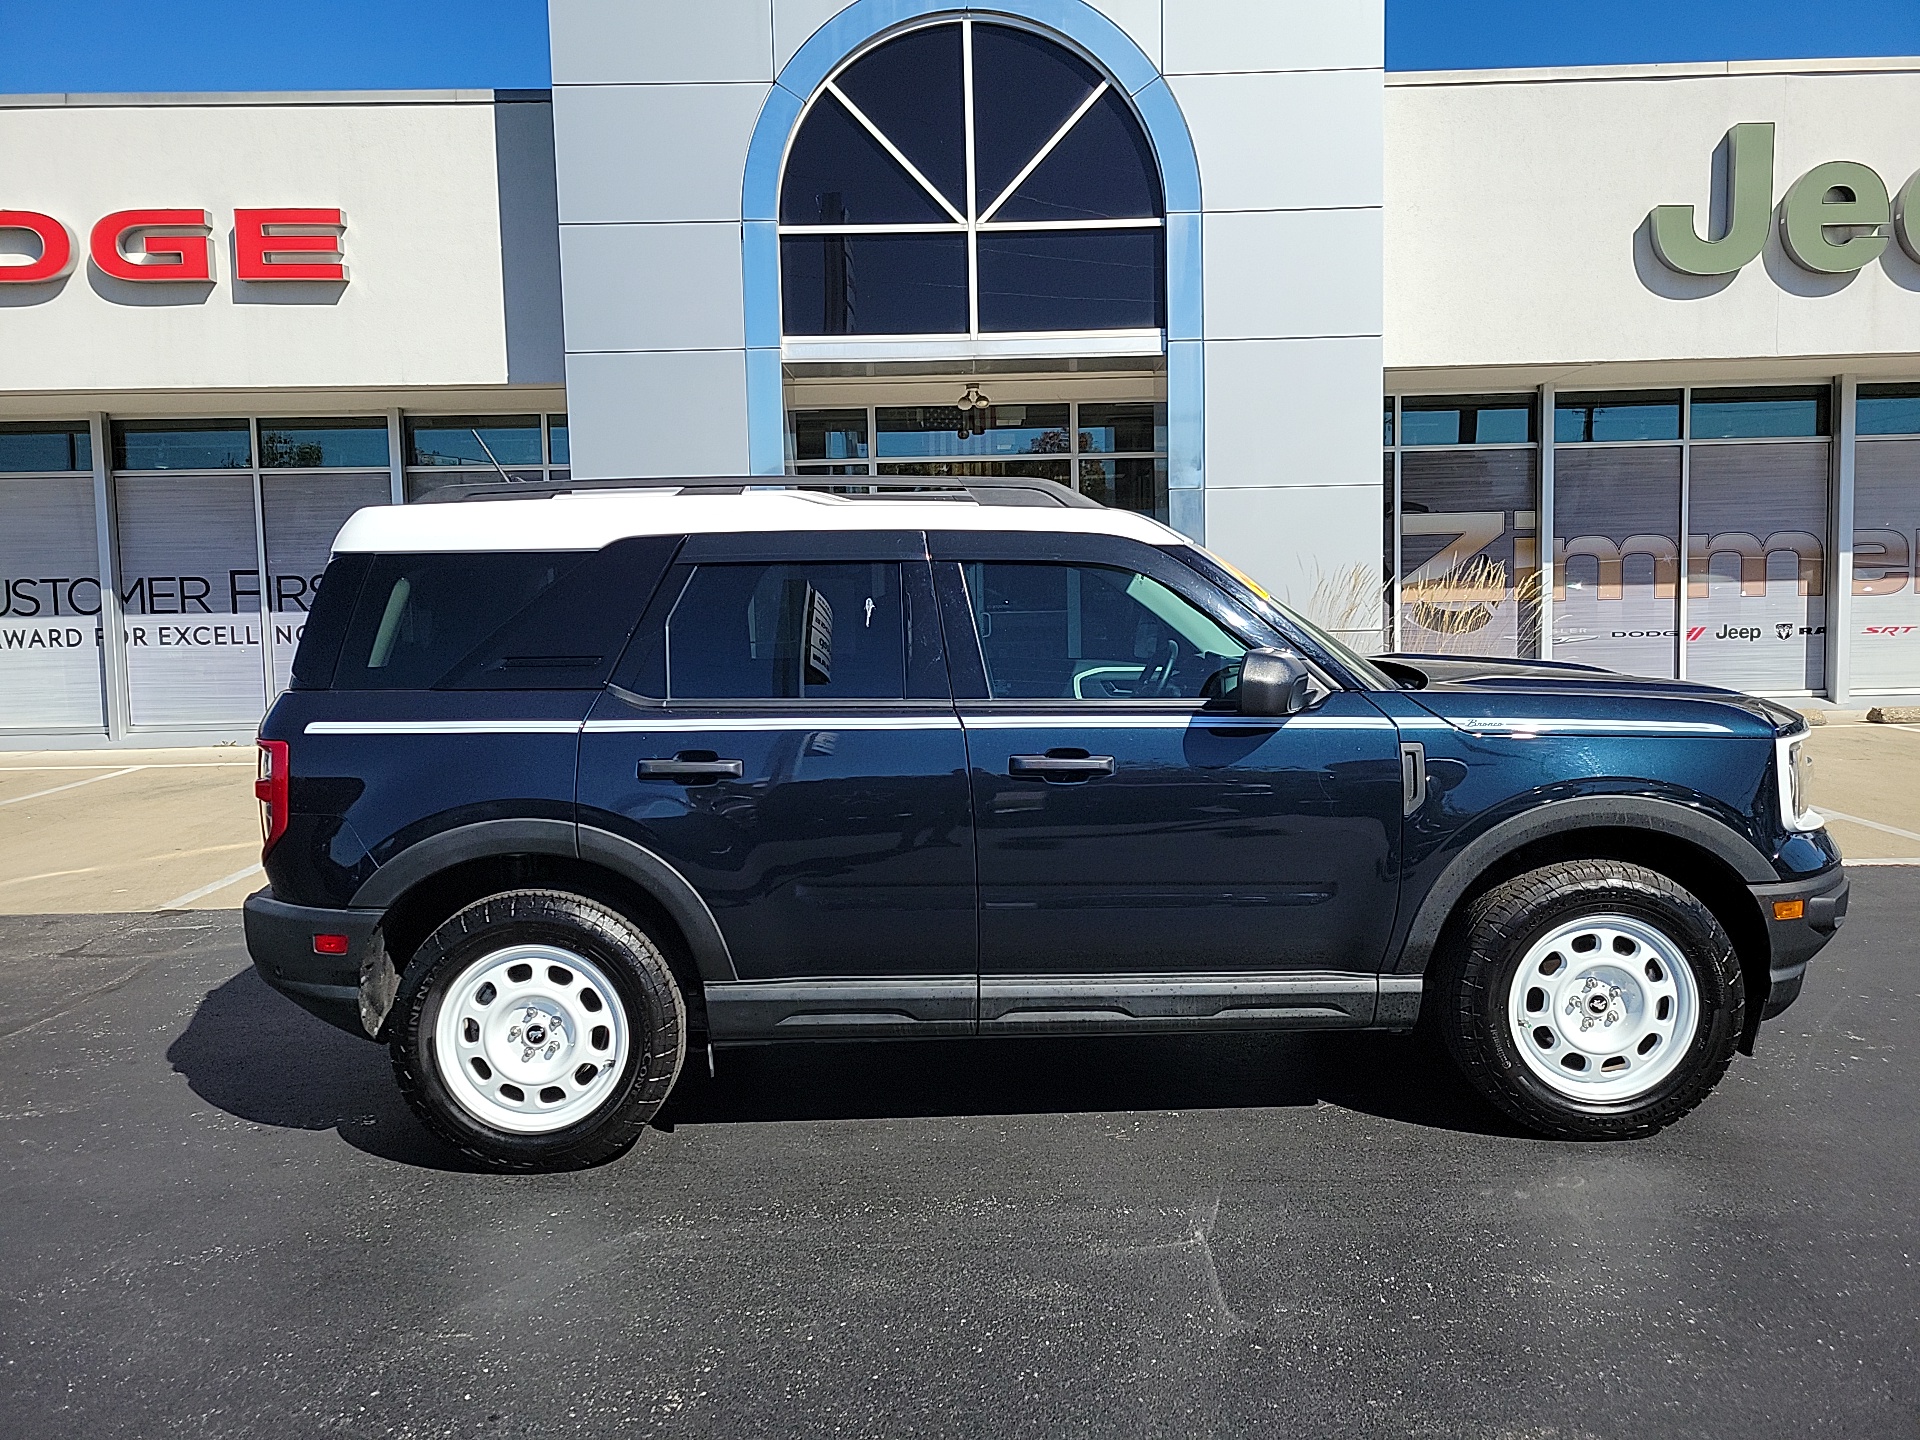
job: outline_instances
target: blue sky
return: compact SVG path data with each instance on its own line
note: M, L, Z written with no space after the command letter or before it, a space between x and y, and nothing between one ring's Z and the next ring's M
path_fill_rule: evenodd
M330 0L326 5L283 5L251 0L139 0L0 0L0 92L543 87L549 80L545 0ZM1920 0L1858 0L1850 6L1793 0L1388 0L1388 64L1396 70L1828 56L1920 55ZM671 3L725 3L721 0L667 0Z

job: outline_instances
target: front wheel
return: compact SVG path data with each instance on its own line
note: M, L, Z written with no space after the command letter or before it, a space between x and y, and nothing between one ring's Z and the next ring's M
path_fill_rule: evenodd
M613 1158L632 1146L668 1094L685 1058L685 1004L660 946L624 917L594 902L560 891L518 890L489 897L464 908L432 932L410 963L399 1000L392 1052L396 1076L408 1102L433 1133L489 1168L524 1171L579 1168Z
M1498 1107L1532 1130L1561 1139L1612 1139L1651 1134L1689 1112L1714 1088L1729 1063L1744 1021L1745 993L1740 964L1725 930L1704 902L1664 875L1625 862L1590 860L1554 864L1497 885L1473 901L1436 976L1437 1021L1449 1050L1469 1080Z

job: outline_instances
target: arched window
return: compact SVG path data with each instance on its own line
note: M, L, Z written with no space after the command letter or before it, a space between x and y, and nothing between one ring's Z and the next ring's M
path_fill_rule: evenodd
M783 328L786 336L999 336L1040 332L1158 331L1165 327L1164 198L1153 150L1126 95L1090 63L1058 43L1011 25L963 19L909 31L866 52L834 74L812 98L786 155L779 209Z

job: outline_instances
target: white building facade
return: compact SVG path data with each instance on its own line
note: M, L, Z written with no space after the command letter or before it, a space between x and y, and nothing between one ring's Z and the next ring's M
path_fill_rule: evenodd
M412 502L452 479L818 474L865 486L933 477L1043 476L1168 520L1359 646L1554 658L1839 702L1920 691L1920 61L1385 75L1381 8L1248 0L1011 0L984 8L917 0L727 0L709 5L553 0L553 92L193 97L12 97L0 113L0 746L142 744L245 735L280 686L334 528L359 505Z

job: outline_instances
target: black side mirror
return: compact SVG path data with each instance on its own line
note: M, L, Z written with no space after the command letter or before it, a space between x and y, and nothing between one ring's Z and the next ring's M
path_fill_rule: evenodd
M1306 709L1312 700L1312 682L1308 670L1298 657L1287 651L1269 648L1249 650L1243 658L1237 694L1240 712L1245 715L1282 717L1294 715Z

